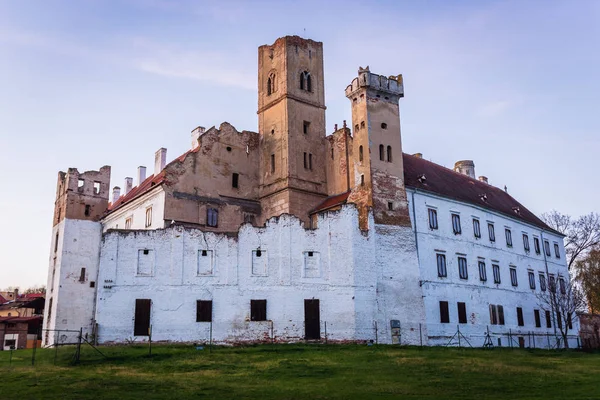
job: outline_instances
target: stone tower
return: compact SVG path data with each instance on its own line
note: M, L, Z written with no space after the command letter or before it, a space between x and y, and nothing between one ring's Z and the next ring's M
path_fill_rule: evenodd
M43 346L52 345L57 341L61 343L73 343L82 327L84 333L91 334L93 329L93 319L102 228L100 218L106 210L108 205L110 177L110 166L104 166L98 171L88 171L80 174L75 168L69 168L67 173L59 171L58 178L49 262L44 325Z
M325 157L325 114L323 58L323 50L322 43L294 36L287 36L277 39L273 45L262 45L258 51L258 110L261 153L260 162L260 184L259 193L262 210L262 220L285 213L294 214L306 223L308 222L308 212L327 196Z
M346 89L346 97L351 101L352 113L353 147L350 174L352 190L348 200L359 205L361 228L366 230L368 209L372 206L375 224L394 225L410 225L405 187L403 179L404 173L401 140L399 109L399 99L404 96L402 75L386 77L371 73L368 68L359 68L358 75Z

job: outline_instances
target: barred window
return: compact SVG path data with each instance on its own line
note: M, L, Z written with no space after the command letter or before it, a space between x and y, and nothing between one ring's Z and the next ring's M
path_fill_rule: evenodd
M518 286L517 273L517 271L515 267L511 267L510 270L511 282L512 286Z
M446 258L444 254L436 254L437 262L438 277L447 277L446 260Z
M523 243L524 249L527 253L528 252L530 251L530 247L528 235L527 234L523 234Z
M468 279L468 271L467 262L466 258L462 257L458 257L459 275L460 279Z
M488 223L488 228L489 238L490 242L495 242L495 233L494 226L492 223Z
M452 222L453 230L454 234L461 234L461 228L460 219L460 215L456 214L452 214Z
M493 264L492 266L493 270L494 282L495 284L499 284L501 283L500 270L499 265Z
M487 275L485 262L481 261L480 260L478 264L479 268L479 272L480 280L483 282L487 281Z
M480 223L478 219L473 219L473 223L474 237L477 238L481 238Z
M429 224L430 229L434 230L439 228L438 227L437 210L429 208L428 210Z

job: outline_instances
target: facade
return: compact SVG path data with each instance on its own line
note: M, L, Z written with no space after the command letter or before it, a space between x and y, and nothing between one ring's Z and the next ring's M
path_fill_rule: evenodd
M362 68L344 91L351 105L352 122L326 136L322 43L293 36L280 38L274 44L258 47L258 132L239 131L227 122L207 130L200 126L191 132L192 148L168 164L164 147L155 152L154 174L146 177L146 167L138 167L136 186L131 178L125 178L124 189L114 186L109 204L110 167L79 173L75 168L59 175L49 273L44 344L51 345L57 336L66 340L81 329L102 343L143 340L192 341L213 340L220 343L311 340L352 341L376 341L382 343L445 344L462 323L464 333L478 344L482 330L498 319L499 304L503 310L501 329L550 331L531 325L536 308L535 290L528 286L529 271L556 279L568 276L561 237L505 192L475 178L473 161L458 162L454 171L402 152L399 101L404 95L402 75L386 77ZM557 248L559 259L532 251L534 237ZM497 243L484 240L488 221L493 222L498 234ZM474 269L482 259L491 278L478 280ZM438 253L446 255L446 276L438 276ZM529 253L518 248L522 232L532 241ZM510 228L515 241L512 248L502 243L505 228ZM480 238L467 227L473 217L480 221ZM492 265L500 266L501 283L492 283ZM438 212L437 228L428 228L431 208ZM452 231L456 213L465 229L458 234ZM459 255L461 266L471 274L464 278L457 273ZM514 266L518 285L510 284ZM517 308L521 309L518 323L512 320Z

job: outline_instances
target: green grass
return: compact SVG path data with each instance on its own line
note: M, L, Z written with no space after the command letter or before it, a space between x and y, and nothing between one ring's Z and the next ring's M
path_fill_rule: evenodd
M341 345L265 345L253 347L219 347L198 351L193 346L171 345L153 346L153 356L149 358L147 346L99 347L109 358L105 359L84 345L80 365L70 365L74 347L60 348L54 365L55 350L37 350L35 367L31 367L31 350L16 351L9 366L10 352L0 352L0 399L184 399L188 398L227 399L378 399L388 398L425 399L600 399L600 354L499 349L488 350L474 349Z

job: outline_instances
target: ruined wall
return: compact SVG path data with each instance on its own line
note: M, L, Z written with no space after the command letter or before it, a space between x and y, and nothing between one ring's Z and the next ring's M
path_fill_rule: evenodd
M345 192L350 189L350 178L348 169L349 165L348 161L354 158L353 140L349 129L345 127L335 131L332 135L327 136L327 156L326 169L328 194L333 195Z

